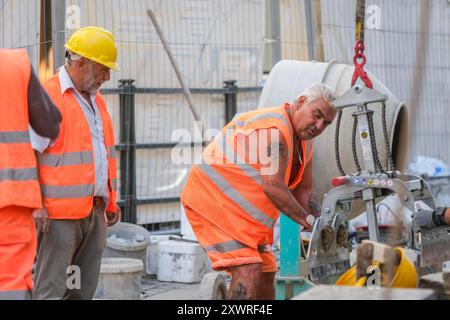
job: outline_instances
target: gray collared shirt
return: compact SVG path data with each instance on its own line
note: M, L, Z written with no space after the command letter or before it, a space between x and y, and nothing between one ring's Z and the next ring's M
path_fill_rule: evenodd
M94 164L95 168L95 185L94 196L102 196L107 204L109 200L108 179L108 167L107 150L105 145L104 134L100 113L95 101L95 95L91 95L90 98L93 108L91 106L86 100L76 89L65 67L64 66L59 69L59 77L62 95L67 90L72 90L73 93L82 109L89 126L92 140ZM30 127L30 136L33 149L41 153L42 153L48 148L53 145L54 141L44 137L40 136Z

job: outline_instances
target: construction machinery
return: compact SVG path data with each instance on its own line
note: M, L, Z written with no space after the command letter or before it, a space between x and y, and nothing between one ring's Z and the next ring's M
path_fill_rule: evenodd
M336 165L338 172L326 172L332 161L326 154L330 154L331 129L318 139L315 145L316 156L313 162L313 173L315 181L328 183L328 187L318 184L319 193L324 194L320 218L316 220L309 241L309 245L305 248L298 225L283 214L280 219L280 269L276 284L278 300L290 298L308 289L316 283L334 283L337 277L349 269L351 245L348 238L348 222L362 212L365 207L369 237L371 241L378 242L382 241L378 224L376 206L379 201L392 194L396 194L403 207L413 214L420 208L435 209L435 203L429 187L422 178L404 174L396 168L397 159L393 159L393 154L398 155L400 146L393 143L402 138L400 121L406 121L404 110L404 103L398 101L376 78L372 77L375 88L370 88L358 82L340 94L352 73L352 67L338 64L334 61L326 63L291 61L281 61L272 71L262 95L260 107L277 105L279 101L293 101L295 93L302 92L301 88L318 81L329 84L341 97L333 102L338 111L338 119L335 125L335 139ZM409 224L406 247L418 251L419 267L424 268L438 264L450 259L450 227L442 227L416 233ZM349 163L349 156L357 169L349 175L344 172L341 162ZM346 145L339 144L340 139L346 141ZM353 125L348 124L353 117Z
M435 210L435 202L426 182L420 177L404 174L408 141L407 128L408 117L405 103L397 99L378 79L363 69L367 59L364 55L364 0L358 0L356 16L356 37L354 67L333 61L325 63L284 60L275 65L266 82L260 99L259 108L275 107L287 102L294 101L305 88L317 82L324 83L331 87L339 98L332 103L338 110L338 120L314 141L313 172L315 189L323 199L320 218L316 219L307 246L302 239L299 225L282 214L280 218L280 268L276 278L276 299L290 299L318 284L334 284L340 275L350 270L350 253L353 248L348 236L349 221L366 211L369 239L375 243L384 242L377 219L377 203L389 196L396 195L400 206L412 215L420 209ZM410 223L407 227L407 239L403 245L416 253L418 257L418 268L429 268L450 259L450 227L441 227L415 233ZM344 169L354 165L350 173L345 173ZM398 232L394 227L387 232ZM334 153L336 157L332 159L329 155Z
M319 138L315 147L316 155L313 161L313 173L315 181L320 181L315 187L324 196L320 216L315 222L309 242L307 252L304 248L298 225L283 215L280 220L280 271L276 281L276 295L278 299L288 299L310 288L315 283L334 283L337 277L350 269L350 259L351 243L348 238L349 221L366 209L367 227L370 241L381 243L380 230L377 219L377 202L390 195L395 194L401 206L413 214L419 209L420 204L431 210L435 210L435 202L426 182L419 177L407 175L398 170L396 164L404 165L405 160L399 151L405 143L406 122L404 103L400 102L376 79L363 69L366 62L364 40L365 0L358 0L356 6L355 43L354 67L338 65L334 60L327 64L303 63L292 61L282 61L273 68L261 97L260 107L270 107L285 101L293 101L300 92L309 85L317 82L326 83L335 90L339 98L332 103L339 110L335 128L334 149L337 172L330 171L330 133ZM450 228L442 227L427 231L415 233L411 223L407 228L407 247L418 252L419 269L442 263L450 258ZM357 171L350 174L345 173L341 159L343 153L347 164L352 161ZM344 146L339 144L342 136L348 143ZM377 141L381 135L383 142L381 149ZM331 180L332 189L323 184Z

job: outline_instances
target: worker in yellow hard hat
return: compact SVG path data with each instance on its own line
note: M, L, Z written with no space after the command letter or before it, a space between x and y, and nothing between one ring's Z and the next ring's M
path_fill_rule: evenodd
M117 63L117 50L114 37L110 32L102 28L90 26L81 29L74 33L70 38L65 47L68 51L67 54L76 54L107 67L107 68L119 71L119 67Z
M66 44L66 64L59 69L56 75L44 84L44 88L62 113L63 121L59 135L54 142L32 133L32 147L38 152L38 169L43 198L44 208L34 212L35 219L42 222L46 227L39 230L39 239L33 299L92 299L96 290L101 264L101 258L106 242L107 227L116 223L120 218L120 210L116 203L117 176L114 133L112 121L108 113L105 101L99 90L104 83L110 80L110 69L118 70L117 59L117 50L113 35L107 30L97 27L85 27L74 33Z

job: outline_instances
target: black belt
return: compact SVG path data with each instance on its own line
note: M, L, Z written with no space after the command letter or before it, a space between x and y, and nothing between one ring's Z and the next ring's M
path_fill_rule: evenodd
M104 206L104 201L102 197L94 197L93 202L94 206L104 207L102 206Z

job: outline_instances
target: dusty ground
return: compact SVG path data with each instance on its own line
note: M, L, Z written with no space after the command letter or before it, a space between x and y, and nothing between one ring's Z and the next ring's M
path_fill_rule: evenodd
M198 300L199 298L200 283L190 284L179 283L163 282L158 281L155 277L149 277L145 276L142 281L141 296L141 300Z

